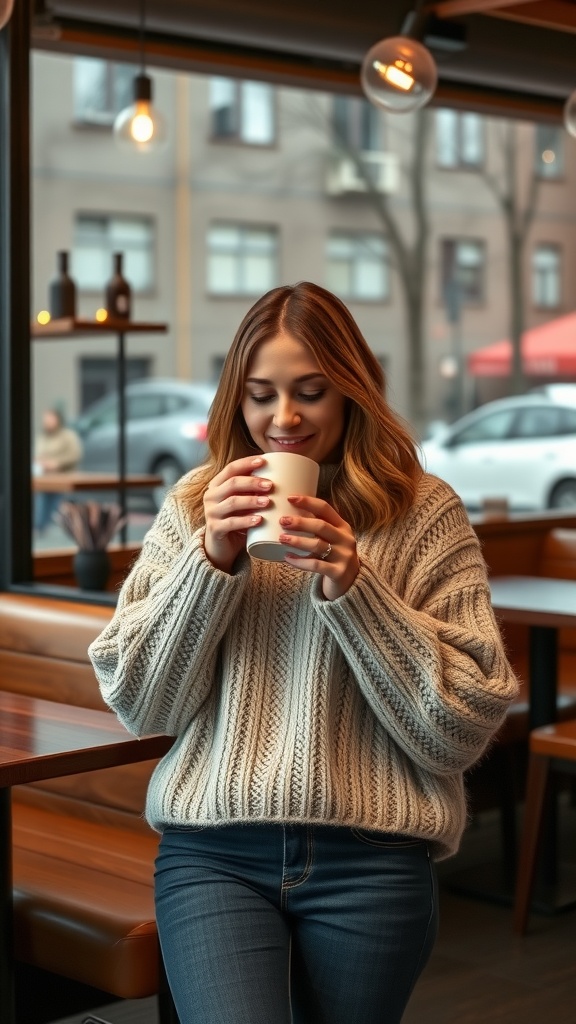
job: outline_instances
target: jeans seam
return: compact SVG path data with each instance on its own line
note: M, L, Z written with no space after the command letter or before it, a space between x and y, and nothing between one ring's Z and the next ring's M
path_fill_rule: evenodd
M308 878L312 869L314 846L312 831L310 826L306 826L307 854L306 862L303 870L300 876L293 880L284 880L285 868L286 840L284 843L284 852L283 877L281 889L282 901L282 909L286 909L286 899L288 892L304 883Z
M436 886L430 854L429 846L427 844L427 857L431 887L431 899L430 912L425 933L422 942L417 960L411 976L408 992L411 993L418 977L422 970L421 965L423 951L426 945L437 902Z

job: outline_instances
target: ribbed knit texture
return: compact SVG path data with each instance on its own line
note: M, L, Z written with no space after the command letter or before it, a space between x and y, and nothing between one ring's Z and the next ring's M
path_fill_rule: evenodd
M462 773L478 759L501 722L518 687L505 656L491 607L485 567L476 536L458 497L444 482L425 474L410 514L375 537L358 539L361 571L346 595L332 602L322 599L321 578L284 565L239 557L232 576L214 568L203 551L203 530L192 531L184 508L169 496L144 541L142 551L122 589L114 618L89 649L105 701L135 735L164 731L179 738L152 774L145 811L152 827L275 821L330 823L405 833L430 840L436 858L456 852L466 818Z

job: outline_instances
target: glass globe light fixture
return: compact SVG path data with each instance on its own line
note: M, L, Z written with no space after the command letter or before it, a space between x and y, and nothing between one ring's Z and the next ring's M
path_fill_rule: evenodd
M368 99L375 105L391 112L406 113L417 110L425 105L433 94L437 84L437 67L432 55L423 44L412 38L400 35L381 40L368 51L362 65L361 74L362 87Z
M576 138L576 90L574 90L568 98L564 107L563 118L566 131L572 136Z
M134 78L134 103L120 111L115 120L113 128L115 140L120 148L134 151L149 152L161 148L167 139L166 123L164 117L152 104L152 79L143 72Z

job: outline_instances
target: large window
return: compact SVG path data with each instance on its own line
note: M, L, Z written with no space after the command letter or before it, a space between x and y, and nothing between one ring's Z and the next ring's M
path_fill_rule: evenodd
M349 146L359 151L382 151L384 147L384 118L382 113L367 100L337 95L333 98L332 113L332 120L334 139L337 144Z
M138 216L124 216L78 213L75 218L74 229L74 245L72 257L72 274L80 291L101 291L112 275L113 253L120 252L124 253L123 273L135 293L149 292L153 289L155 277L154 266L154 224L151 218Z
M482 166L484 162L484 122L479 114L468 112L459 112L449 109L441 109L436 111L435 125L436 147L436 157L439 168L466 168L474 169Z
M485 250L483 241L464 239L442 239L441 244L441 299L445 302L455 302L461 305L478 304L484 300Z
M112 124L118 112L133 102L133 81L136 73L134 65L114 63L92 57L78 57L74 59L73 83L75 120L79 123L108 126Z
M211 225L208 232L207 247L207 288L209 293L215 295L250 295L256 296L277 285L277 268L278 240L277 229L273 227L223 223Z
M275 99L273 87L266 83L251 81L239 81L222 77L213 77L210 81L210 105L212 138L217 139L224 139L236 141L251 145L270 145L274 143L276 135Z
M562 178L564 171L564 130L558 126L546 124L537 124L535 128L534 143L534 150L535 172L539 177L549 179Z
M344 299L383 301L389 298L389 286L388 248L386 240L380 235L339 232L332 232L327 241L327 287Z
M560 305L561 297L561 255L557 246L546 244L540 244L534 249L532 257L532 300L535 305L542 308L556 308Z

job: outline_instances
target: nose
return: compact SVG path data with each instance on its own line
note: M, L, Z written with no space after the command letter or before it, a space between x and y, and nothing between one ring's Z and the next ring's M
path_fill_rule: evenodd
M284 398L280 397L278 403L273 419L275 426L280 429L289 429L298 425L301 421L301 417L292 399L288 397Z

